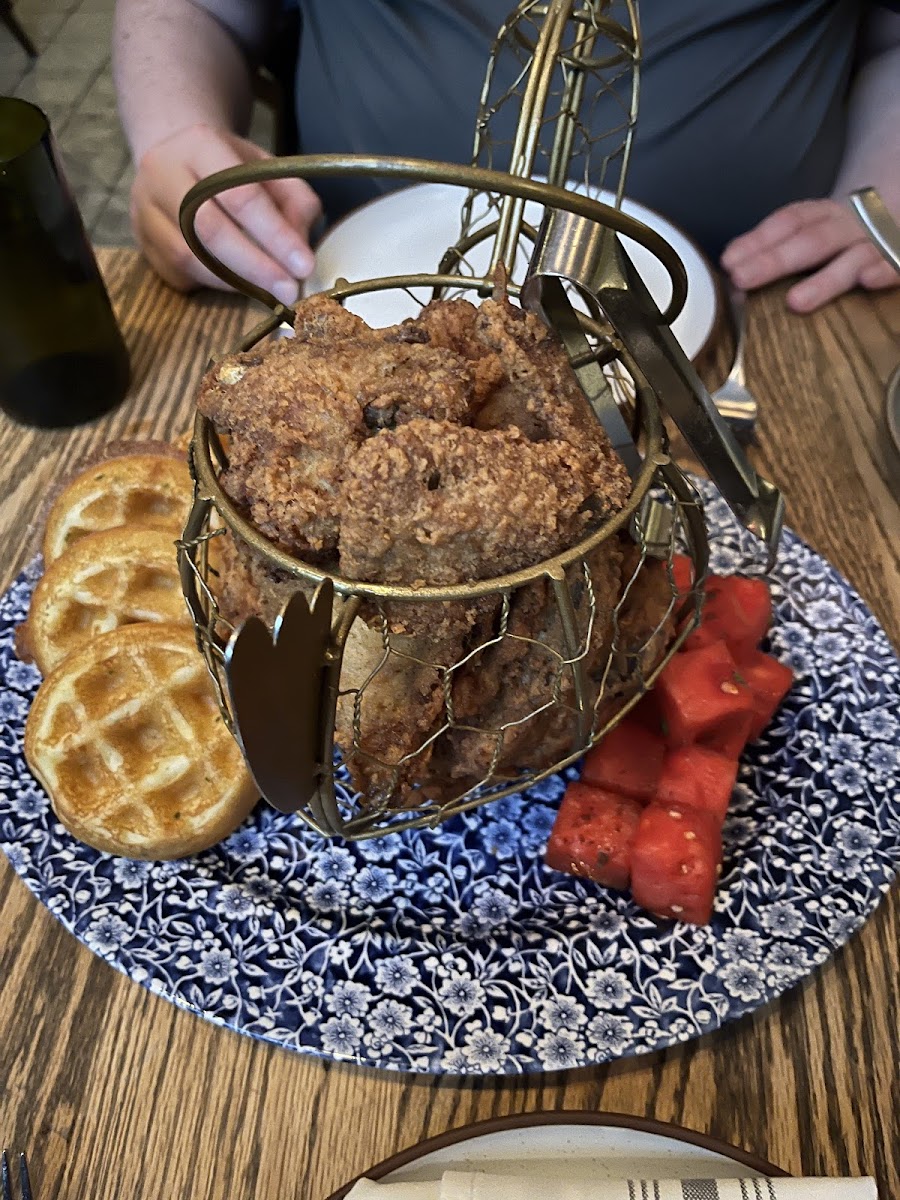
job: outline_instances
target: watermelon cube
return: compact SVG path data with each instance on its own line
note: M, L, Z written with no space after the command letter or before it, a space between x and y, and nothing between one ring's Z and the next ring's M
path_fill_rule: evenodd
M692 591L694 579L694 565L692 560L689 556L681 554L674 554L672 560L671 569L674 586L680 596L685 596Z
M667 732L660 707L657 694L655 689L650 689L637 703L628 715L628 720L639 725L656 736L666 740Z
M737 714L721 721L716 729L700 738L696 744L736 762L750 739L754 718L753 711Z
M673 804L708 813L721 826L726 814L736 780L738 765L736 758L730 758L702 746L692 746L670 750L665 757L655 800L662 805Z
M644 809L631 849L631 888L635 902L655 915L698 924L707 924L711 916L721 857L721 835L716 821L707 813L675 804L664 805L653 802Z
M677 747L699 743L735 759L745 744L755 713L754 703L749 687L740 679L734 659L725 644L720 641L701 648L676 654L662 671L655 687L670 746Z
M567 786L546 850L545 862L553 869L591 879L610 888L622 889L628 886L630 875L630 850L643 807L635 800L574 782Z
M764 652L754 650L740 659L738 670L741 677L747 684L753 700L754 716L749 733L749 740L756 739L767 726L792 686L793 676L791 669Z
M656 791L666 749L662 737L651 732L636 721L626 717L586 754L581 776L583 783L646 803L652 799Z
M717 641L724 641L735 657L740 658L756 649L770 628L772 617L771 595L767 584L762 580L736 576L710 576L705 583L706 597L699 627L690 634L683 645L686 650L700 649Z

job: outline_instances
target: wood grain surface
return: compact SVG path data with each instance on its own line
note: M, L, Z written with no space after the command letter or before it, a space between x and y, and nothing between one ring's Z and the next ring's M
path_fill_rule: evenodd
M674 1121L746 1148L797 1174L875 1174L884 1200L900 1198L900 905L896 888L858 935L806 983L768 1007L701 1040L655 1055L557 1075L468 1080L405 1076L332 1064L264 1045L209 1024L129 982L79 944L31 897L4 859L0 865L0 1143L29 1151L37 1198L144 1200L320 1200L365 1167L426 1136L489 1116L543 1109L609 1110ZM746 369L763 408L755 459L786 493L790 524L844 573L870 604L896 645L900 643L900 462L888 443L883 414L883 385L900 355L900 294L847 297L808 319L786 313L781 287L752 298ZM36 518L48 489L84 456L116 436L178 436L188 429L192 390L212 351L229 348L252 319L244 303L231 297L178 298L158 283L134 252L103 251L100 258L132 355L135 379L130 399L110 418L71 432L35 432L0 419L0 586L4 587L33 553ZM725 347L706 370L710 383L721 379Z

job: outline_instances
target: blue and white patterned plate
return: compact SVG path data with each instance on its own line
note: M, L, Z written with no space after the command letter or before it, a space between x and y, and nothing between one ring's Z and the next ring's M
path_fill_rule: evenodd
M78 843L58 824L22 757L23 725L39 676L13 655L13 628L24 616L38 567L33 563L0 601L0 844L16 870L42 903L83 943L138 983L217 1023L295 1050L396 1070L474 1074L569 1068L655 1050L704 1034L761 1006L806 976L857 930L888 888L900 861L900 665L882 629L845 580L794 535L787 532L772 580L777 615L770 648L797 671L797 683L772 726L746 754L725 833L726 851L714 922L709 928L657 923L623 897L545 869L541 856L565 782L560 776L437 828L357 844L323 843L295 820L261 805L239 831L211 852L175 863L145 864L99 854ZM704 487L713 539L713 571L759 573L757 550L709 487Z

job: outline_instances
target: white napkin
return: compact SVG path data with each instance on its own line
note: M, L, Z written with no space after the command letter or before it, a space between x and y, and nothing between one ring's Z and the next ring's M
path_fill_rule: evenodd
M516 1176L447 1171L439 1182L389 1183L380 1184L366 1179L360 1180L347 1195L347 1200L878 1200L875 1182L872 1178L819 1178L652 1180L606 1180L569 1182L548 1177Z
M391 1183L380 1184L367 1179L360 1179L347 1194L345 1200L439 1200L442 1186L440 1182Z

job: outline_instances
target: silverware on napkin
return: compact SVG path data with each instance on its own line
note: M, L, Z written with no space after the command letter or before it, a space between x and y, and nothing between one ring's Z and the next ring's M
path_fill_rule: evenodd
M628 1179L593 1177L567 1178L566 1170L553 1177L533 1173L516 1175L446 1169L440 1180L431 1182L376 1182L360 1179L346 1195L346 1200L544 1200L547 1196L559 1200L632 1200L636 1197L654 1197L658 1200L877 1200L876 1184L873 1178L748 1178Z

